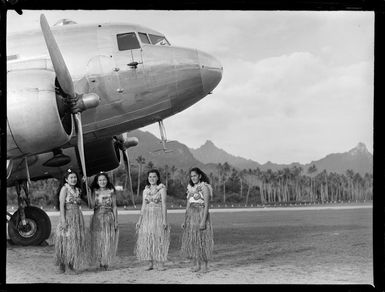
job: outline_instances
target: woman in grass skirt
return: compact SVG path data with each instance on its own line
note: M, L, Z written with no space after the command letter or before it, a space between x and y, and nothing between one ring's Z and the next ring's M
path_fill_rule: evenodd
M59 267L59 273L66 272L73 274L77 272L84 267L86 255L85 252L86 239L85 241L85 228L83 215L79 207L81 202L80 192L81 193L78 174L70 169L68 169L65 174L62 182L59 188L59 200L60 218L59 223L57 226L55 240L55 249L56 263Z
M214 244L212 224L210 219L209 208L209 199L212 194L212 189L209 183L209 180L206 174L198 168L192 168L190 171L190 180L187 189L187 203L184 223L182 225L183 230L181 251L184 256L194 261L194 266L191 270L195 272L201 270L201 264L203 263L202 272L207 272L207 266L208 262L212 257L212 253Z
M101 269L107 270L116 255L119 235L117 210L115 189L112 183L111 183L107 174L102 172L95 176L91 186L92 197L91 201L91 205L94 209L94 213L91 219L90 227L91 235L91 264L98 264Z
M158 170L154 169L148 172L147 184L143 192L143 201L139 220L136 225L137 235L137 240L135 248L135 253L138 260L145 261L149 261L149 267L145 270L152 270L154 265L154 261L159 262L159 270L165 270L164 263L167 259L168 252L170 241L170 229L167 223L166 192L166 187L161 182Z

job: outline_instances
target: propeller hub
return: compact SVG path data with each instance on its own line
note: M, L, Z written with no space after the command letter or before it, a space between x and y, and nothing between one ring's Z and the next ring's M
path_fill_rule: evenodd
M131 138L125 138L123 144L123 146L125 149L138 145L139 141L138 138L134 137L129 137Z
M68 98L70 102L71 112L75 114L75 113L82 112L88 109L93 108L99 105L100 101L100 97L97 94L93 93L86 93L88 94L78 95L73 99L72 98Z
M114 136L115 142L118 148L122 151L124 151L131 147L138 145L139 141L137 137L125 137L125 136L121 134L121 135Z

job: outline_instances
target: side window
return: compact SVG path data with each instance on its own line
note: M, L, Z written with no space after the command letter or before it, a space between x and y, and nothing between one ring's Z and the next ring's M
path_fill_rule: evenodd
M150 41L146 33L144 33L138 32L139 37L142 43L146 44L150 44Z
M117 34L117 38L118 46L119 51L130 50L135 49L139 49L140 47L139 42L134 32L130 32L130 33Z
M152 44L157 45L170 45L169 43L164 36L160 36L151 34L149 34L150 39Z

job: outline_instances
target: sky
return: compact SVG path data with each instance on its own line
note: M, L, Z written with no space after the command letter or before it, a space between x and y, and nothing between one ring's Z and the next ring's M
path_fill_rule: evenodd
M139 24L163 32L172 45L199 49L213 55L222 63L224 70L222 80L212 93L186 110L164 120L168 139L178 141L196 149L209 140L226 152L262 163L271 162L284 164L293 162L306 163L323 158L326 154L346 152L362 141L373 154L374 13L370 11L222 11L110 10L57 10L43 11L23 10L23 16L9 10L7 17L7 33L39 28L39 15L43 12L51 26L62 18L68 18L80 24L100 22L123 22ZM141 129L160 137L158 124L154 124Z

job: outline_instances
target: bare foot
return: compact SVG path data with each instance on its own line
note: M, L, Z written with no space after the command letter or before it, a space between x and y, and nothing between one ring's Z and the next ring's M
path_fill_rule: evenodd
M65 273L65 268L64 267L60 267L57 269L57 273L60 274Z
M194 266L191 270L191 271L196 272L198 272L199 271L201 267L199 266Z
M208 268L207 267L203 267L201 270L201 273L207 273L208 272Z
M148 266L145 270L146 271L154 270L153 269L153 265Z
M79 273L75 270L71 269L67 269L66 273L70 275L75 275Z
M166 269L166 268L162 263L160 266L159 264L158 270L161 271L165 271Z
M107 265L101 265L101 268L105 271L107 271L109 268L109 266Z

